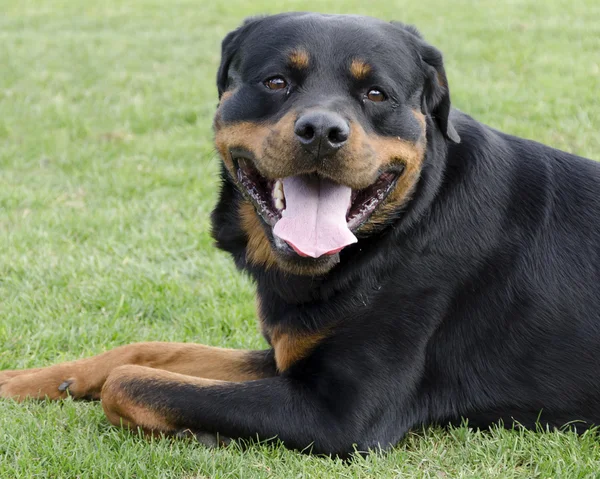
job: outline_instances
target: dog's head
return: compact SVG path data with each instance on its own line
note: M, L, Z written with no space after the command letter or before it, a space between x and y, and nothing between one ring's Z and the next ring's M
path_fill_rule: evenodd
M427 154L427 138L434 134L457 143L458 136L449 120L450 97L440 52L424 42L416 30L407 26L366 17L294 13L251 19L223 40L221 64L217 79L220 101L214 122L215 142L229 178L247 199L237 205L239 218L248 240L247 255L250 262L273 266L298 274L324 274L339 261L339 251L365 237L376 233L396 219L416 187Z

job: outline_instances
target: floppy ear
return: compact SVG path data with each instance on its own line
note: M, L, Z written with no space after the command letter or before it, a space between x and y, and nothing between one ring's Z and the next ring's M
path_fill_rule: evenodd
M435 48L421 41L420 44L420 55L424 66L426 77L422 100L422 109L424 114L431 113L432 117L436 120L445 138L455 143L460 143L460 138L450 120L449 116L451 108L450 93L444 67L442 54Z
M219 99L228 88L233 79L230 76L230 67L235 55L239 49L243 38L263 17L251 17L246 19L242 25L235 30L227 34L222 42L221 55L221 62L217 74L217 84Z

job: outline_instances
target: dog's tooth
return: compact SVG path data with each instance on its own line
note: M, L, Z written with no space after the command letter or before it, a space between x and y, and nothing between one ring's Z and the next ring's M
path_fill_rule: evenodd
M282 199L278 198L276 198L275 205L278 210L283 210L284 206Z
M282 200L284 199L283 186L282 182L278 179L275 183L273 190L273 197L276 199Z

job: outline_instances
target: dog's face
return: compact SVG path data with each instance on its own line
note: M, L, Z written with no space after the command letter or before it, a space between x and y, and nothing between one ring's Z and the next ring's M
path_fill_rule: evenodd
M427 153L427 139L433 128L448 141L459 141L449 121L450 99L440 53L423 41L415 29L366 17L295 13L250 20L226 37L223 43L222 63L217 78L220 100L214 123L216 147L231 178L247 199L239 207L240 219L249 239L248 254L250 261L280 268L298 274L324 274L339 261L339 251L363 237L377 233L396 218L416 187Z

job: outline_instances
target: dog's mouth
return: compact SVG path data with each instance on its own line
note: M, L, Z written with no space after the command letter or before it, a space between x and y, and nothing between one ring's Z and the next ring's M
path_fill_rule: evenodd
M254 166L252 155L235 150L230 152L236 168L237 179L247 197L251 200L259 214L271 228L277 245L289 245L299 256L317 258L326 255L334 255L350 244L358 241L354 234L368 219L388 195L395 185L402 172L403 167L397 167L381 174L374 183L364 189L356 190L316 174L305 174L273 180L266 179Z

